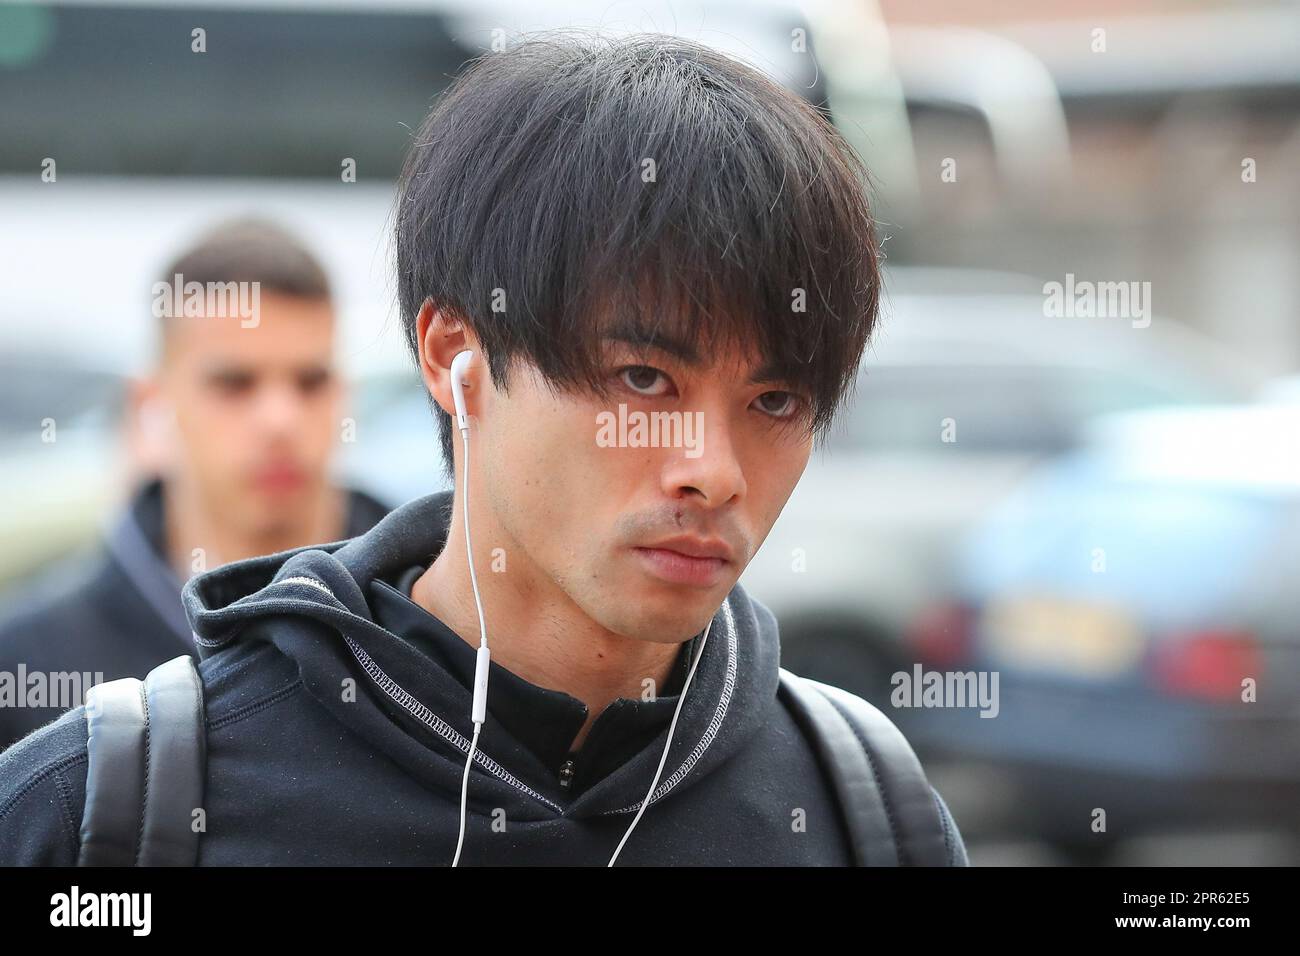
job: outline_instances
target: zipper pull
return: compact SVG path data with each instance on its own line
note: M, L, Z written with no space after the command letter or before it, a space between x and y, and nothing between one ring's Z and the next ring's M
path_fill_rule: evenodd
M573 779L575 771L574 762L573 758L567 758L564 762L560 769L559 773L560 785L565 788L569 787Z

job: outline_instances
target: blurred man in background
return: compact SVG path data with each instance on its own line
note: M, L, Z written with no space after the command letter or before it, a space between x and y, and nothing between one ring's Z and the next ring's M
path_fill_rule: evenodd
M334 364L335 318L328 278L319 262L294 237L270 223L245 218L218 225L171 264L154 288L154 311L160 320L158 357L152 375L132 387L135 450L150 472L92 559L47 574L39 583L7 594L0 617L0 673L37 675L54 686L53 674L94 674L96 681L143 675L157 664L195 649L180 599L180 585L192 575L231 561L361 535L388 509L366 494L334 487L327 472L340 430L343 388ZM21 701L0 700L0 750L82 701ZM16 694L24 694L26 681L16 681Z

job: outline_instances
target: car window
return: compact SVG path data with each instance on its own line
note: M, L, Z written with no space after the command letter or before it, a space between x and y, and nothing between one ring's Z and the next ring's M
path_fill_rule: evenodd
M61 427L113 420L118 413L124 394L122 379L110 373L32 361L6 362L0 368L0 439L38 434L48 420Z
M62 173L340 177L343 158L356 159L358 178L395 178L411 134L422 121L432 100L474 52L459 45L437 12L409 12L132 5L80 7L46 4L0 5L0 82L4 83L5 135L0 138L0 172L40 170L44 157L55 157ZM192 30L204 29L205 52L192 51Z
M1143 378L1123 370L1053 366L978 365L930 366L899 365L868 368L860 381L846 424L837 431L836 448L857 451L961 452L1051 454L1074 446L1085 423L1097 415L1159 405L1198 404L1226 399L1211 383L1200 383L1168 373ZM950 419L955 442L943 442L945 425Z
M1210 382L1199 382L1171 371L1162 375L1155 369L1149 379L1108 369L1080 368L1061 369L1061 386L1059 399L1071 421L1077 425L1094 416L1160 405L1200 405L1232 401L1236 398Z
M852 409L836 443L838 448L857 451L968 452L1050 452L1064 446L1070 431L1051 401L1052 381L1041 371L1014 367L926 367L902 366L872 368L861 378ZM950 419L955 442L944 442L945 428Z

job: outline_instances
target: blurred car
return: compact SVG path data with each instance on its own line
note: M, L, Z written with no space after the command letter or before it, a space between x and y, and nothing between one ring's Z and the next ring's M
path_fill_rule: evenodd
M0 587L11 584L93 539L96 523L120 490L119 418L123 394L123 378L112 370L71 361L66 356L34 352L6 354L0 361L0 493L0 528L5 546L0 551Z
M823 448L818 449L775 525L741 579L747 589L774 610L781 622L783 664L799 673L839 685L881 705L889 696L889 678L907 658L902 637L947 588L951 549L1032 466L1072 447L1084 425L1099 414L1152 406L1244 401L1254 383L1250 370L1233 365L1215 342L1157 315L1148 328L1134 329L1125 321L1044 317L1042 282L1019 275L973 270L905 268L889 270L880 328L862 363L855 396Z
M929 670L997 672L999 708L993 720L961 707L896 711L917 747L992 767L1012 783L1016 829L1097 858L1128 836L1215 826L1281 826L1300 836L1300 538L1300 406L1249 406L1150 410L1099 419L1078 450L1036 471L977 526L958 552L954 602L934 608L912 635L914 658ZM1090 824L1095 807L1107 811L1107 831L1094 834Z

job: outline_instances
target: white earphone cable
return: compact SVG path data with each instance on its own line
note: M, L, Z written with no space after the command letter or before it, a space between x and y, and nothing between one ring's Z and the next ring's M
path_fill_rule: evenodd
M673 717L669 727L667 740L654 777L640 808L623 836L607 866L612 867L635 827L644 813L657 786L668 756L678 718L688 690L699 662L702 657L712 624L711 620L703 634L698 652L695 655L675 708Z
M452 866L457 868L464 840L466 823L467 793L469 774L472 761L477 745L482 724L476 724L467 761L465 767L462 781L460 811L459 834Z
M463 775L461 797L458 841L452 867L458 866L464 840L467 817L467 793L470 770L485 716L480 710L485 708L488 653L488 647L484 614L474 566L470 529L469 506L469 447L468 428L462 431L464 454L464 503L463 516L465 531L467 556L472 586L479 620L481 640L475 682L474 732ZM479 706L480 694L484 706Z

